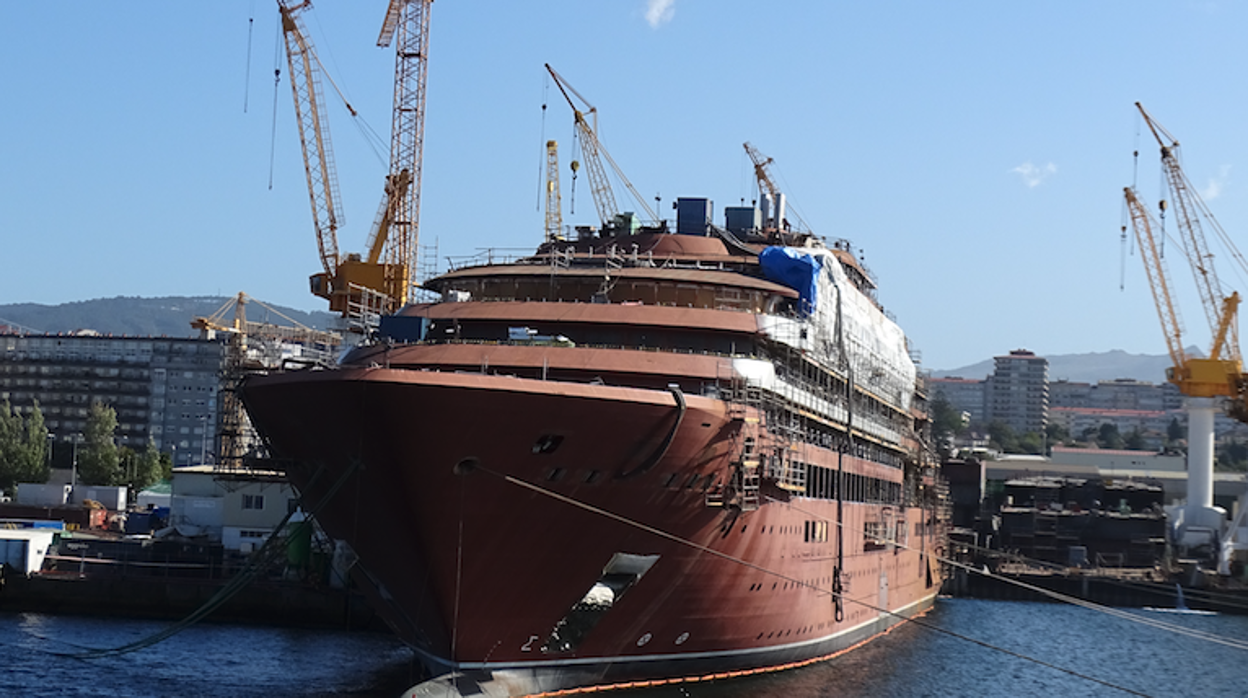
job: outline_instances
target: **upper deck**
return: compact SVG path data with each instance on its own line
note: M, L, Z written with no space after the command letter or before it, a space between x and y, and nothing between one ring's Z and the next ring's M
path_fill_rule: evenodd
M489 257L478 263L460 266L423 284L426 289L442 294L443 298L479 301L562 302L608 304L620 303L780 314L788 314L799 295L793 288L765 279L756 255L767 245L743 242L733 236L708 237L655 232L571 241L555 241L544 244L532 255L502 262ZM874 283L848 250L848 242L831 247L855 287L874 303Z

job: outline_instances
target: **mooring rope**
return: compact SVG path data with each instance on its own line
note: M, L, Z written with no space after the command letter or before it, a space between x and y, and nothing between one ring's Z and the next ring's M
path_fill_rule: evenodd
M281 548L276 534L283 530L296 510L291 508L262 546L250 557L246 566L212 597L185 618L164 629L145 638L115 648L86 648L77 652L63 652L48 650L40 650L54 656L78 659L92 659L124 655L155 645L190 627L209 615L244 588L277 557ZM359 466L357 461L352 463L311 510L307 510L305 519L297 523L295 533L299 533L309 526L315 516L333 497ZM324 470L323 464L314 474L309 484L309 490Z
M567 504L602 516L677 543L792 583L831 595L835 598L838 593L709 547L591 504L566 496L513 476L496 472L478 463L471 469L480 470L510 483ZM1029 655L992 644L936 625L918 618L911 617L840 594L844 599L869 609L930 630L973 644L1011 656L1078 678L1129 694L1151 698L1148 694L1036 658ZM602 690L611 686L595 686L593 690Z
M1125 610L1103 605L1080 597L1064 594L1022 581L1008 576L985 571L952 559L929 553L932 558L954 567L983 576L1001 580L1006 582L1053 599L1144 625L1242 650L1248 651L1248 641L1243 641L1167 622L1160 619L1141 616ZM786 505L806 515L827 519L820 515L787 502L774 501ZM893 540L892 544L907 550L915 550L911 546Z

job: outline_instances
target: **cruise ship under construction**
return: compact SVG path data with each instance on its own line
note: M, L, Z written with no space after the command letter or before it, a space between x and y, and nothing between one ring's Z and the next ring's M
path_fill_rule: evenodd
M379 336L331 366L253 377L242 388L252 419L328 533L358 553L361 583L395 631L415 649L432 678L409 691L418 696L554 694L727 677L802 665L838 654L931 607L941 584L946 515L939 476L924 442L928 429L924 391L902 331L879 306L873 281L845 241L831 242L784 224L783 201L765 198L761 207L728 208L723 226L714 223L708 199L679 199L675 230L622 215L600 229L582 229L571 240L551 235L531 256L459 266L423 284L441 300L411 305L383 321Z

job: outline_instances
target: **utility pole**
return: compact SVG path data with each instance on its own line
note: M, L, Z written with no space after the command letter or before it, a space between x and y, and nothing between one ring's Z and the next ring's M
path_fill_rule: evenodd
M72 442L73 446L72 453L71 478L71 488L76 488L77 472L78 459L77 456L79 443L82 437L81 433L76 433L72 435Z

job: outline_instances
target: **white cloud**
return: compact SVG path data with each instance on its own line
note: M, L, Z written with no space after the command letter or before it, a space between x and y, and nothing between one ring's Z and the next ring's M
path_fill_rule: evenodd
M646 4L645 19L653 29L657 29L661 26L671 21L675 12L674 4L676 0L647 0Z
M1050 162L1042 167L1038 167L1029 161L1010 170L1010 172L1019 174L1027 187L1032 188L1036 187L1049 177L1055 174L1058 171L1056 165Z
M1225 187L1229 181L1231 165L1224 165L1220 167L1218 175L1210 178L1205 188L1200 191L1200 195L1204 200L1209 201L1216 199L1223 193Z

